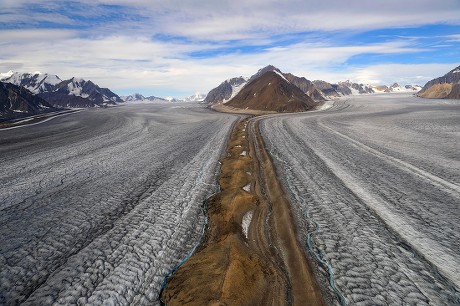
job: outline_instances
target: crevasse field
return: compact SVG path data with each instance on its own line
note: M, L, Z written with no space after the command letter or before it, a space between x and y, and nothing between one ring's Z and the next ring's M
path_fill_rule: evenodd
M180 261L185 257L201 237L205 220L202 208L202 202L216 190L216 175L219 169L218 161L225 147L227 135L237 116L216 113L195 105L157 105L125 106L107 109L94 109L56 118L37 125L0 131L0 304L46 305L53 303L64 305L77 304L156 304L164 277Z
M213 112L193 104L139 104L105 109L93 109L55 118L36 125L0 131L0 304L17 305L79 304L156 305L164 278L174 266L186 257L200 239L205 222L202 202L217 190L216 175L219 170L218 160L225 151L226 139L237 116ZM322 111L266 117L260 124L262 134L277 168L279 178L291 200L299 227L299 238L318 264L322 283L336 299L335 304L360 305L454 305L460 303L460 146L460 101L425 100L402 94L353 97L327 104L331 107Z
M291 199L301 228L300 237L305 246L314 252L314 256L328 273L325 281L329 281L332 294L338 296L343 304L352 305L451 305L460 303L460 185L460 101L426 100L399 94L354 97L337 102L326 111L275 117L262 121L261 127L266 143L277 167L281 180Z

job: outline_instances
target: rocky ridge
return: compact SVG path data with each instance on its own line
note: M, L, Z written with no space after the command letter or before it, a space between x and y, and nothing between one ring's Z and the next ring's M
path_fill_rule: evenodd
M43 99L33 94L28 90L22 87L12 84L4 82L0 82L0 121L3 120L20 118L57 110Z
M420 97L427 98L452 99L460 99L460 65L447 73L444 76L436 78L426 83L422 89L417 95Z
M33 94L42 98L55 107L88 107L112 105L122 101L120 97L108 89L100 87L91 81L73 77L67 80L62 80L56 75L36 73L21 73L11 71L3 75L1 81L23 87L28 90Z

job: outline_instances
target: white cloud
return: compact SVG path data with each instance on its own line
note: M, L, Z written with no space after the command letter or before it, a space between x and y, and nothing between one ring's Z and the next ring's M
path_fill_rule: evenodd
M2 30L0 69L7 71L11 69L54 73L63 78L77 76L92 79L101 85L125 93L132 88L147 88L145 94L154 94L158 91L176 93L206 92L227 78L241 75L248 76L267 64L272 64L286 71L312 79L335 81L346 79L378 83L387 83L418 76L420 80L437 76L450 70L446 65L429 64L425 65L371 65L364 67L349 67L345 64L351 57L362 54L392 54L415 53L423 51L416 43L419 38L414 37L371 44L336 42L333 36L337 33L367 31L373 29L439 23L460 24L458 15L460 4L459 0L444 0L442 5L430 0L345 1L341 0L293 1L255 0L239 1L81 0L82 6L76 9L72 18L58 9L63 6L62 2L49 1L39 4L31 0L7 0L0 3L0 9L8 13L0 15L0 22L26 24L24 29ZM70 30L48 29L38 29L34 26L42 22L54 22L67 25ZM122 5L119 16L111 17L100 4ZM94 18L87 26L83 20L78 27L78 15ZM27 8L33 4L43 6L46 10L32 11ZM223 55L215 55L210 51L221 48L229 49ZM193 52L212 53L201 58L189 56ZM450 41L460 41L459 35L444 37ZM258 46L257 50L246 52L237 49ZM171 36L176 39L159 39L157 35ZM294 42L287 44L279 41L289 41L292 37Z
M313 1L295 0L280 1L270 0L223 1L140 0L80 0L85 10L77 12L85 16L92 15L96 16L104 15L105 8L99 5L124 5L122 14L112 23L102 22L95 27L102 31L106 27L120 31L134 27L143 33L177 35L193 39L218 41L225 40L259 39L278 35L311 31L339 31L350 30L357 31L393 27L401 27L425 24L442 23L460 24L459 12L460 4L459 0L443 0L442 4L429 0L404 0L369 1L317 0ZM56 13L46 17L41 13L27 10L28 5L37 3L31 0L9 0L2 4L5 10L29 13L23 17L19 13L12 16L19 22L30 20L47 20L71 24L75 21L68 19L56 9ZM39 5L51 10L63 2L47 1ZM132 14L145 17L142 23L137 23ZM9 16L1 14L0 20Z
M460 64L460 62L453 64L392 64L370 65L366 67L354 69L353 73L355 76L355 80L365 83L380 84L384 84L391 85L391 83L396 82L403 84L414 84L423 85L430 80L445 74Z
M412 47L410 42L398 41L356 46L335 46L329 43L300 43L283 47L267 48L256 53L242 54L238 52L217 56L202 58L195 58L188 56L189 52L208 50L219 46L194 43L160 42L141 36L111 36L98 39L78 38L73 31L41 30L17 31L6 32L14 43L2 45L2 53L9 59L0 64L5 71L17 67L17 63L21 63L23 72L40 71L58 74L62 79L77 76L91 79L103 86L108 87L117 92L127 93L131 88L149 88L150 92L144 93L154 95L158 92L168 92L185 95L197 91L206 92L228 78L241 75L249 76L265 65L272 64L285 71L312 79L324 79L330 81L349 79L368 82L386 81L395 78L398 72L408 78L417 75L436 76L422 68L440 66L394 66L388 65L343 69L343 65L350 57L364 53L391 54L418 52L421 50ZM341 70L333 69L342 66ZM7 67L10 62L12 68Z

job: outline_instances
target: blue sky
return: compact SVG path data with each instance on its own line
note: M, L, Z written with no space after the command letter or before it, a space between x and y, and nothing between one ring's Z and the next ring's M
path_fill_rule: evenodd
M58 75L62 78L79 77L89 79L122 95L138 92L147 95L183 97L198 92L206 93L225 79L240 75L249 76L268 64L311 80L322 79L331 82L349 79L359 82L375 84L423 84L432 78L442 75L460 64L460 0L397 0L354 1L350 0L315 0L273 1L269 0L223 1L90 0L63 1L0 0L0 72L14 71L27 72L39 71Z

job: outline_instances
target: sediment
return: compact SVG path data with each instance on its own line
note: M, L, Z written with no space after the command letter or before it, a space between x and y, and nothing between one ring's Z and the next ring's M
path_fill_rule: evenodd
M324 305L321 290L315 280L302 248L297 240L295 225L290 206L276 177L275 169L268 154L265 149L256 119L245 118L240 120L234 127L227 145L227 156L221 162L221 172L219 177L220 191L208 200L208 230L201 244L193 255L186 261L168 278L161 296L162 302L167 305Z

